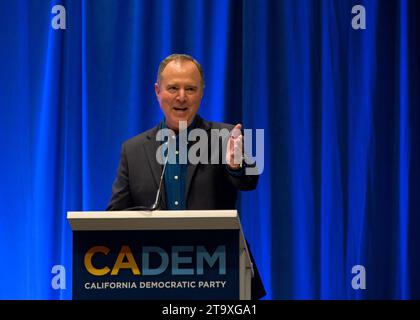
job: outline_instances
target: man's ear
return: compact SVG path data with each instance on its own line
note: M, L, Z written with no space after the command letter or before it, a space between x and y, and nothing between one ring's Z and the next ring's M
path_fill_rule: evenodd
M156 82L154 86L155 90L156 97L158 98L159 94L159 84Z

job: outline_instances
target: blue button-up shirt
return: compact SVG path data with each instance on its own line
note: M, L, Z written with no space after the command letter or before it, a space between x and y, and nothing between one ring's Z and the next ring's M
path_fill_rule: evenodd
M186 190L187 174L188 164L180 164L179 143L179 133L173 138L169 138L176 142L176 148L168 148L168 152L167 156L171 159L175 159L175 161L168 161L165 171L164 176L165 190L167 210L186 210ZM187 129L187 136L189 131L195 128L196 117ZM162 123L162 128L166 128L165 119ZM186 149L188 152L188 143ZM187 141L183 142L186 143Z

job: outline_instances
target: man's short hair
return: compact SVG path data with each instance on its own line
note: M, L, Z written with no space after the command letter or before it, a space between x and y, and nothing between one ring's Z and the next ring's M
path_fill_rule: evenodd
M204 73L201 64L191 56L186 54L171 54L163 60L161 62L158 69L157 80L158 85L160 85L161 79L161 74L167 65L168 64L172 61L179 61L183 62L185 61L189 61L193 62L196 66L200 74L201 78L202 89L203 87L204 89Z

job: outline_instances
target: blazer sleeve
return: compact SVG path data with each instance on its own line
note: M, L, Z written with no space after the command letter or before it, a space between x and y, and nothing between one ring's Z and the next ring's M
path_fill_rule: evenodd
M253 168L257 169L255 163L248 165L244 162L244 167L241 168L243 169L238 170L234 170L230 169L227 165L225 165L228 175L228 177L232 184L239 190L244 191L248 191L256 189L258 183L259 175L247 175L246 172L246 168Z
M126 143L122 147L120 161L118 171L112 187L112 195L110 201L106 210L109 211L123 210L132 206L132 199L130 189L128 174L127 154L126 149Z

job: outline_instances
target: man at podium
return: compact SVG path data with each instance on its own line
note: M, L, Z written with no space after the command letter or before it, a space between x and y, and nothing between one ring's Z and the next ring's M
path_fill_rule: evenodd
M201 66L193 57L183 54L171 54L160 63L155 86L155 93L165 119L153 128L134 137L123 143L118 171L112 187L112 196L106 210L156 210L212 210L235 209L238 191L254 190L258 182L258 174L247 174L247 169L256 165L244 160L243 145L243 136L241 130L241 124L233 125L223 123L206 121L197 114L204 91L204 74ZM255 267L255 276L252 282L252 299L258 299L266 294L258 273ZM190 139L192 135L197 138ZM201 148L196 148L200 144Z

